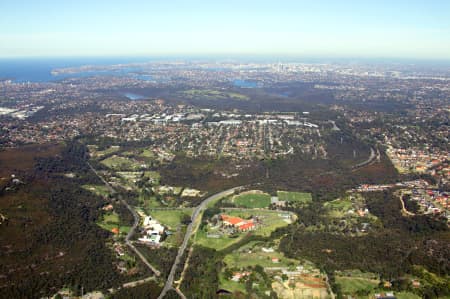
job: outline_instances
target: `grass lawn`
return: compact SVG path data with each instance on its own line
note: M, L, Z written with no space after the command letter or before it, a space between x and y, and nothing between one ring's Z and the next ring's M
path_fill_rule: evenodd
M162 204L159 200L157 200L155 196L148 196L146 195L142 192L140 192L138 199L139 202L141 206L147 210L154 208L157 208L166 207L166 206Z
M157 184L159 184L160 178L160 174L158 172L154 171L145 171L144 173L144 177L146 177L152 179Z
M291 265L298 266L299 262L295 260L287 258L281 253L277 252L268 253L262 252L260 248L257 249L253 250L252 249L251 253L247 252L234 252L225 256L224 261L228 267L232 267L241 268L249 266L254 266L259 265L263 267L287 267ZM271 258L278 258L280 263L273 263Z
M223 274L224 273L220 273L219 276L219 285L221 289L224 289L231 292L239 291L243 293L246 293L246 291L244 283L241 283L226 279Z
M271 201L271 198L269 194L263 193L262 194L258 193L252 194L254 193L244 193L246 194L241 194L234 197L233 196L233 200L234 204L240 207L251 208L265 208L269 206Z
M117 213L114 212L103 215L103 220L97 222L97 226L98 225L102 228L111 232L112 228L119 228L120 233L122 234L126 234L130 231L131 227L129 226L120 226L119 223L119 217Z
M352 208L352 202L348 200L337 199L335 200L324 203L324 207L331 210L340 210L338 211L346 212Z
M120 148L119 146L112 146L104 150L100 151L94 151L93 156L96 158L100 158L107 155L117 152L121 149Z
M207 234L204 229L199 229L196 234L195 237L195 243L201 245L205 247L212 248L217 250L221 250L241 240L246 236L247 236L247 233L243 233L239 235L239 236L235 238L231 238L225 235L220 238L209 238L208 239Z
M378 287L379 281L380 280L375 280L359 277L352 277L336 276L336 283L340 285L343 293L346 294L353 294L359 290L366 290L370 292L371 292L376 288Z
M159 221L162 224L169 227L171 231L172 230L176 230L178 226L181 222L182 217L186 214L190 216L191 216L192 212L192 208L185 208L187 209L161 210L148 210L149 215L150 215L155 219Z
M312 198L311 193L303 192L293 192L281 191L277 191L277 196L280 201L295 202L302 204L309 204L312 202Z
M114 228L118 227L119 225L119 217L117 213L113 212L103 215L103 216L101 220L97 222L98 225L104 229L110 231Z
M420 299L421 297L413 293L407 292L396 292L395 295L397 299Z
M150 150L149 149L145 149L141 152L140 157L151 159L155 158L155 157L154 153Z
M106 197L109 195L109 191L107 187L104 185L83 185L82 187L87 190L99 196Z
M221 250L241 240L249 234L254 235L269 236L277 228L289 225L283 218L279 216L280 212L279 211L259 210L243 210L225 209L225 213L231 216L236 216L245 219L249 218L251 216L258 216L262 219L263 224L255 230L250 232L241 233L236 237L230 237L226 235L223 235L219 238L208 238L205 229L199 229L195 237L195 242L200 245L218 250ZM214 234L214 230L209 233Z
M137 162L131 159L125 157L117 156L112 156L108 158L101 161L102 164L109 168L117 170L137 170L140 168L140 164Z

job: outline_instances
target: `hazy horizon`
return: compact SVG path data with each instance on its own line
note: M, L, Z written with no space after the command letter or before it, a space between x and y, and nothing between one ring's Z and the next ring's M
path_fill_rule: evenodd
M37 57L104 57L175 56L253 56L322 58L327 59L381 59L450 60L450 3L446 1L375 1L367 2L349 0L336 2L328 0L316 1L232 1L221 2L201 1L173 1L169 3L135 0L126 2L116 1L93 1L82 0L75 3L47 0L38 2L24 0L20 1L3 1L0 5L0 58Z

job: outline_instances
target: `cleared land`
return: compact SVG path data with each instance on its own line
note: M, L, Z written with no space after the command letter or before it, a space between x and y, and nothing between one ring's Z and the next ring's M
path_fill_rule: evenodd
M189 208L184 209L164 210L155 210L149 209L149 213L153 218L157 220L162 224L168 227L170 228L168 229L175 230L180 225L184 215L188 215L190 217L193 209Z
M351 295L356 293L358 291L362 290L370 292L374 291L378 286L379 282L379 280L375 280L361 277L338 277L340 276L336 277L336 283L340 285L343 293Z
M114 212L112 212L107 214L103 215L102 219L98 222L97 223L100 227L111 232L112 228L118 228L120 233L123 234L127 234L131 228L132 227L126 226L120 226L120 222L118 214Z
M259 265L263 267L286 267L300 264L295 260L287 258L281 253L277 252L268 253L264 252L260 249L256 249L254 250L250 250L246 252L234 252L230 254L226 255L223 261L226 263L227 267L231 267L240 268ZM274 263L271 258L278 258L278 263Z
M297 203L306 205L311 203L312 202L312 198L311 193L303 192L293 192L281 191L277 191L277 195L279 200L282 201L286 201L292 203Z
M233 201L236 206L248 208L265 208L269 206L271 202L271 198L269 194L263 193L251 193L250 192L246 193L240 194L233 197Z
M118 170L137 170L140 168L140 164L138 162L128 158L114 155L101 161L102 164L111 169Z

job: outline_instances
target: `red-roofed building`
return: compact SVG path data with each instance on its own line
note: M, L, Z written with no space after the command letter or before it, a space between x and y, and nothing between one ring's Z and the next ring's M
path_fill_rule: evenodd
M253 220L249 220L251 221L246 221L245 223L238 226L238 229L242 231L247 231L255 229L255 224L254 226Z
M223 225L233 227L241 231L247 231L255 229L255 225L253 219L247 220L245 220L239 217L235 217L223 214L222 213L221 218L223 222Z
M234 226L235 227L240 225L246 222L244 221L246 220L241 219L243 218L235 217L231 216L222 214L221 216L222 222L223 220L224 225L230 226Z

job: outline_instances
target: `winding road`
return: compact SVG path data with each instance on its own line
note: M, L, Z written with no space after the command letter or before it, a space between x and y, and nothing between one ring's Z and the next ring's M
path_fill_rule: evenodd
M162 299L166 294L169 290L173 289L174 277L182 256L187 247L190 238L192 234L195 230L195 226L200 223L198 221L201 216L203 211L209 203L229 195L234 194L235 190L239 190L242 186L238 186L215 194L210 196L200 203L195 209L191 217L191 221L187 228L182 244L179 249L173 265L170 272L163 289L158 299ZM178 288L174 290L182 297L185 298L185 297Z
M370 155L368 159L362 162L357 164L352 167L353 171L354 171L360 168L370 164L376 159L380 159L380 154L378 150L377 153L374 149L374 148L371 147L370 150Z
M124 204L127 208L132 214L134 219L134 222L132 227L128 233L125 239L127 246L131 248L141 260L156 276L160 276L160 272L155 267L151 265L148 261L142 254L132 243L131 239L139 223L139 217L133 208L119 195L118 198L122 204ZM117 193L111 185L95 170L89 162L86 163L95 174L105 185L113 196ZM130 282L129 285L133 285L133 282Z

